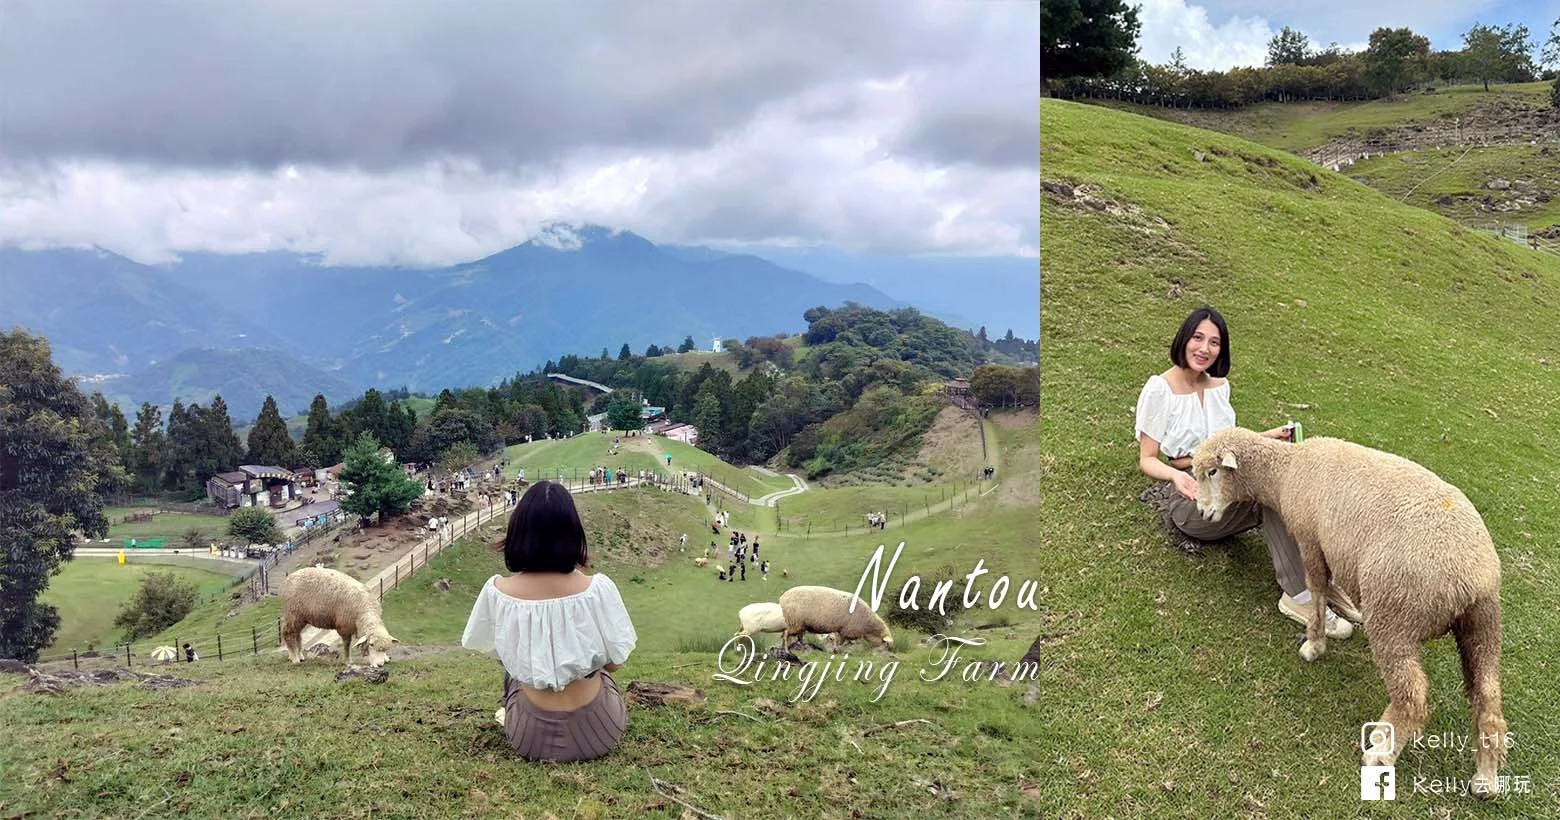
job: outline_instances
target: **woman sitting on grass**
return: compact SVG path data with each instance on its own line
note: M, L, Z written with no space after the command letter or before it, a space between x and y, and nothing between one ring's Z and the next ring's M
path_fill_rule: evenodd
M510 744L525 759L563 761L588 760L604 756L616 746L626 729L626 707L611 673L626 662L638 638L615 583L604 574L586 575L580 570L588 565L586 537L571 494L562 486L543 479L527 490L511 515L502 547L506 567L513 575L491 577L479 593L461 641L463 646L482 651L495 651L505 670L500 720Z
M1217 431L1237 425L1227 376L1231 362L1229 335L1225 320L1214 308L1204 306L1187 317L1170 346L1169 355L1173 366L1163 373L1149 377L1137 402L1135 434L1139 444L1139 469L1148 476L1166 483L1150 488L1142 497L1162 509L1163 523L1175 546L1190 554L1201 554L1198 542L1218 540L1260 526L1282 591L1278 606L1280 612L1303 625L1308 622L1311 597L1306 589L1304 569L1297 544L1276 512L1251 502L1230 506L1219 521L1205 520L1196 508L1197 483L1190 474L1191 454L1202 441ZM1352 621L1361 621L1359 614L1341 592L1330 590L1328 598L1345 617L1340 619L1330 607L1326 614L1328 637L1344 640L1353 634ZM1292 432L1287 426L1264 431L1263 436L1289 441Z

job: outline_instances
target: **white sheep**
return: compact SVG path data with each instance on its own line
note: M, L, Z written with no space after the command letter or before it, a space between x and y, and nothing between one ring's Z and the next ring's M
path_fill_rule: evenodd
M301 631L307 626L336 631L341 636L345 661L350 662L351 648L360 647L371 666L381 666L387 661L390 646L399 641L389 634L382 620L379 601L367 588L347 574L329 568L309 567L293 572L283 581L279 592L282 603L282 640L294 664L304 659L301 642Z
M893 643L889 629L882 619L863 601L852 593L821 586L797 586L786 591L778 598L785 623L782 646L789 646L794 636L799 637L806 633L825 634L836 633L840 642L864 638L875 647L892 647ZM854 612L850 611L852 601L856 602Z
M764 602L746 605L740 609L738 615L741 627L737 635L752 636L764 633L784 633L786 625L782 608L779 603Z
M699 567L703 567L707 565L709 559L701 556L702 557L695 557L692 562Z
M1379 721L1394 728L1371 740L1363 755L1364 765L1393 765L1402 746L1421 735L1428 716L1428 680L1420 662L1423 643L1450 632L1455 636L1479 742L1471 791L1483 799L1498 791L1497 771L1505 760L1507 738L1500 693L1500 561L1481 516L1462 492L1413 461L1341 440L1321 437L1291 445L1241 428L1229 428L1206 439L1193 456L1192 473L1198 484L1198 509L1216 521L1230 504L1253 500L1278 513L1299 545L1308 588L1315 602L1301 654L1308 662L1326 651L1324 614L1329 580L1358 604L1376 665L1385 682L1390 702Z

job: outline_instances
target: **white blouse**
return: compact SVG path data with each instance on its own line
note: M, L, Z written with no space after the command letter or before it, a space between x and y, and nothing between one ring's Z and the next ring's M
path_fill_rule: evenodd
M1189 456L1202 441L1216 432L1236 425L1235 412L1231 404L1229 382L1205 390L1201 402L1197 393L1175 394L1164 376L1155 374L1148 379L1139 396L1136 411L1135 439L1140 439L1144 434L1159 442L1161 453L1171 459Z
M461 641L464 648L495 652L510 676L528 687L559 690L609 664L624 664L637 643L637 636L615 583L604 574L595 574L588 588L576 594L543 600L516 599L494 586L500 575L492 576L478 595Z

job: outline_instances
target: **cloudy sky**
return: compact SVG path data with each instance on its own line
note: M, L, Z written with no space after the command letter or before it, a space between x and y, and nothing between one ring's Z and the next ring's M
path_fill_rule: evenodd
M1560 17L1560 0L1131 0L1141 4L1140 56L1152 63L1167 63L1174 48L1181 47L1190 67L1221 70L1238 65L1262 65L1266 58L1266 42L1285 25L1304 32L1315 46L1325 47L1334 42L1350 50L1363 49L1376 27L1409 28L1430 38L1434 50L1462 48L1462 34L1476 23L1499 26L1511 23L1526 25L1535 43L1546 40L1556 19Z
M1038 245L1038 1L970 0L486 2L281 0L224 3L0 0L0 245L98 245L145 262L169 261L181 250L318 252L332 263L434 265L475 258L524 241L549 221L590 222L633 230L661 243L828 245L876 253L1034 256Z

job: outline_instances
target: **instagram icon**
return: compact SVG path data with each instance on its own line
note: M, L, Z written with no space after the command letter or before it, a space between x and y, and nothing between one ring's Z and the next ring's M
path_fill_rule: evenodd
M1362 801L1395 801L1395 766L1361 765L1360 796ZM1371 750L1384 750L1389 753L1396 748L1395 737L1395 727L1389 722L1369 722L1362 725L1360 733L1360 745L1362 753L1368 754Z

